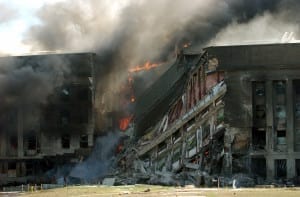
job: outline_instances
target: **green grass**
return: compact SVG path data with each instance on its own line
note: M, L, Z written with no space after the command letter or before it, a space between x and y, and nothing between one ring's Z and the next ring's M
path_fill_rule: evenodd
M60 197L73 196L77 197L110 196L153 196L157 197L162 196L201 196L214 197L218 196L225 197L231 197L235 196L246 197L250 196L259 197L267 197L271 196L273 197L300 196L300 188L254 188L236 189L236 190L228 188L227 189L207 188L196 188L192 186L182 187L167 187L163 186L141 185L130 185L126 186L71 186L62 188L54 189L32 192L28 192L20 194L21 196L26 197Z

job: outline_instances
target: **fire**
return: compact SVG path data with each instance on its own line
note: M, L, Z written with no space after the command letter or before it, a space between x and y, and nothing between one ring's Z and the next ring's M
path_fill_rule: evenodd
M130 100L133 104L135 101L135 97L133 96L132 95Z
M183 43L183 48L187 48L191 46L191 43L189 42L184 44Z
M151 63L150 61L146 61L144 65L137 65L136 67L129 69L129 72L137 72L147 70L149 70L156 67L160 66L162 63Z
M132 119L132 114L131 116L120 119L119 124L119 126L120 130L124 131L128 128L130 123Z

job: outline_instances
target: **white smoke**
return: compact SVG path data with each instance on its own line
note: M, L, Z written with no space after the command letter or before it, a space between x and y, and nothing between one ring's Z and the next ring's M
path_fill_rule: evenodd
M238 23L235 21L219 32L216 36L208 45L230 45L251 44L272 43L291 42L296 41L293 39L294 33L299 34L299 25L295 24L295 21L288 21L280 14L274 14L267 12L262 15L257 16L247 23Z

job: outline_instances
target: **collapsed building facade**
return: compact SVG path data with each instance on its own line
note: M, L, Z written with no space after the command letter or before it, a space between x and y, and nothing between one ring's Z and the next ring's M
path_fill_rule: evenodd
M210 47L204 49L202 53L180 53L176 61L137 101L135 120L135 135L137 142L134 147L131 156L127 156L127 162L132 162L133 155L138 158L139 165L125 165L126 170L132 166L144 166L140 168L134 169L145 174L149 173L170 172L176 174L183 172L196 176L197 184L209 184L215 176L220 177L231 177L242 175L251 179L250 184L257 184L270 183L275 181L285 183L289 181L298 184L300 175L299 128L298 120L299 102L300 59L298 55L300 51L300 44L277 44L255 45Z
M1 115L0 136L0 184L38 183L49 182L45 177L45 172L60 164L71 163L77 162L81 160L89 154L94 141L94 121L95 117L94 108L94 97L95 93L94 82L94 66L95 62L93 53L80 53L76 54L58 54L25 56L13 57L4 57L0 59L3 68L6 64L9 66L17 65L18 70L27 70L36 72L43 71L48 72L47 68L52 68L65 67L64 72L60 73L55 71L50 77L54 78L51 85L54 89L45 97L46 101L36 103L29 101L20 104L16 102L3 111ZM44 89L40 89L39 92L47 91ZM23 101L27 98L17 98ZM28 96L35 99L33 94ZM13 87L11 91L17 91ZM27 94L31 94L30 88ZM13 98L7 98L14 102Z
M233 177L239 174L251 177L253 184L291 180L299 185L300 167L300 155L298 114L300 78L298 52L300 52L300 44L271 44L263 45L225 46L205 48L201 53L180 52L163 75L154 82L144 93L138 94L136 100L132 93L134 85L130 77L130 87L125 89L126 105L122 105L127 113L118 111L119 97L111 96L117 100L108 102L103 99L96 100L95 53L41 55L17 57L9 57L18 61L20 69L27 65L36 70L43 68L44 64L58 64L62 62L69 66L63 74L64 81L58 79L46 102L22 105L16 104L0 116L0 184L35 182L49 182L42 173L61 164L80 162L89 155L94 144L99 125L106 131L112 130L117 125L124 131L129 129L131 134L134 125L134 142L120 154L119 165L122 171L132 175L132 169L140 171L143 182L155 183L149 174L159 174L169 172L176 175L189 174L193 176L192 183L209 185L215 177ZM7 58L0 58L1 64L7 63ZM186 175L182 175L181 180L187 180ZM99 104L102 110L96 109ZM135 121L130 123L133 116Z

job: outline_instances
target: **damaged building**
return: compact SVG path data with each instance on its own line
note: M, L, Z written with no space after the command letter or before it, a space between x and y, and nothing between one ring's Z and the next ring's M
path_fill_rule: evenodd
M137 171L144 174L161 174L161 172L168 172L174 175L183 173L192 175L191 183L211 185L217 176L219 180L232 179L239 179L241 184L246 181L245 185L263 184L275 182L299 184L300 171L299 118L300 72L299 68L300 62L299 54L300 50L300 44L294 43L288 44L274 44L227 46L216 46L204 48L202 53L193 53L183 52L179 53L176 61L142 96L137 99L135 118L135 145L132 151L127 151L125 156L121 159L122 168L128 171L133 168ZM136 158L135 163L131 158ZM151 183L150 175L148 182Z
M6 99L1 98L0 137L0 185L27 183L36 183L51 182L51 177L47 177L44 173L60 164L71 163L77 162L81 160L89 154L94 141L94 75L95 54L91 53L79 53L77 54L55 54L9 57L4 57L0 59L1 63L1 72L5 72L5 68L17 68L9 75L15 75L8 80L8 85L19 82L18 86L13 86L5 93ZM40 93L47 92L45 95L35 95L33 89L37 88L36 92ZM8 78L9 74L4 75L0 73L1 79L6 76ZM31 78L33 82L29 86L27 83ZM24 71L27 78L22 79ZM44 101L38 100L44 96ZM19 92L25 91L23 95Z

